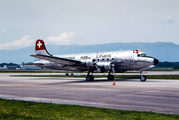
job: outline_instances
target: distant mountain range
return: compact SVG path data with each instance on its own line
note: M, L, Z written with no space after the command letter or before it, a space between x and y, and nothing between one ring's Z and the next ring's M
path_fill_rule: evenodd
M46 46L48 52L54 55L66 54L81 53L96 52L115 51L120 51L120 49L125 50L129 50L140 49L144 51L148 56L152 56L158 59L162 62L166 61L173 62L178 62L179 60L179 45L170 42L164 43L166 42L147 43L136 42L132 43L112 43L104 44L84 45L60 45L56 46L54 45L50 45ZM22 49L16 50L0 50L0 63L6 62L7 63L11 63L9 62L16 63L29 62L33 62L34 59L28 55L34 54L34 46L30 47L27 47Z

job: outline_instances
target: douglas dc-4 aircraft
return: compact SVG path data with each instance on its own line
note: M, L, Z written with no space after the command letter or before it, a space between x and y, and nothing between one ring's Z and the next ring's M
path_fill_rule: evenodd
M35 57L34 63L32 64L42 68L46 68L59 70L72 71L77 71L81 72L88 71L88 73L86 77L86 81L91 81L95 80L91 73L107 72L109 73L107 77L109 81L110 80L114 80L115 73L118 72L123 72L129 70L139 70L141 75L140 81L145 82L147 77L142 74L142 71L151 69L155 67L155 65L159 63L159 61L155 58L147 56L145 53L140 50L126 51L115 51L111 52L95 53L72 54L60 55L50 55L46 49L44 41L40 39L38 39L35 44L35 54L29 56Z

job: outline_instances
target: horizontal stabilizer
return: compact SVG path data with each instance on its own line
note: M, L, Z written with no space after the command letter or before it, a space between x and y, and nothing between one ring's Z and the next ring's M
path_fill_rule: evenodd
M45 65L42 63L23 63L20 65Z
M81 64L81 61L74 60L70 59L63 58L52 56L37 54L33 55L29 55L36 58L37 58L46 60L52 62L59 64L70 65L76 65L79 64L77 65Z

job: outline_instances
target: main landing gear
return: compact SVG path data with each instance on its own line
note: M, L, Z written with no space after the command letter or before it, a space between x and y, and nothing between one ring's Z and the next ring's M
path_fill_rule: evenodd
M94 78L92 74L90 76L90 72L88 70L88 73L86 77L86 81L94 81ZM114 76L113 74L112 76L110 71L107 77L108 80L114 80Z
M111 70L110 70L108 75L107 78L109 80L114 80L115 72L115 68L114 70L115 65L113 64L111 64ZM87 76L86 77L86 81L93 81L94 79L93 75L91 74L90 76L90 72L94 73L93 72L93 71L89 69L88 72ZM99 72L100 70L97 65L96 68ZM111 72L113 72L113 75L111 75Z
M107 75L108 80L114 80L115 72L115 68L114 70L115 65L113 64L111 64L111 69L113 70L110 70L108 76ZM111 75L111 72L113 72L113 75Z
M145 82L146 80L146 76L142 74L142 71L140 71L141 76L140 80L141 82Z
M109 70L109 73L107 77L108 80L114 80L114 75L109 74L111 73Z
M87 75L86 77L86 81L93 81L94 79L93 75Z
M91 74L90 76L90 71L88 71L88 73L86 77L86 81L93 81L94 79L93 75Z

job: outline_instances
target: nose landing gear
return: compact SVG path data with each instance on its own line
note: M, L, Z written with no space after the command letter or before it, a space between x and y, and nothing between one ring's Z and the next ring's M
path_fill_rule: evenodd
M142 74L142 71L140 71L141 76L140 79L141 82L145 82L146 80L146 76Z

